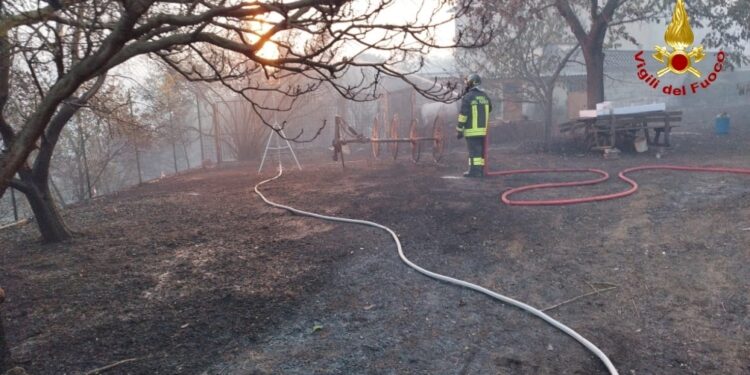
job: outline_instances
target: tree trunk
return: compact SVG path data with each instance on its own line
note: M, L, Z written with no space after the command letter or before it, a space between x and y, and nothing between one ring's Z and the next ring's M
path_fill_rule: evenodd
M88 91L80 98L73 98L63 105L49 122L32 167L25 165L17 172L21 180L10 180L18 186L14 186L26 196L35 218L44 243L60 242L68 240L72 237L57 208L49 188L49 171L52 157L62 129L72 117L102 86L106 78L106 74L102 74ZM0 183L0 193L3 187Z
M36 222L44 243L62 242L71 239L72 236L56 206L46 178L35 179L29 171L21 171L19 175L24 186L22 191L26 197L31 208Z
M204 150L204 145L203 136L202 121L200 107L200 103L196 94L197 122L198 120L198 130L200 149L200 158L201 156L200 162L203 169L205 160Z
M139 145L138 147L137 141L134 141L133 144L135 152L138 178L138 184L141 185L143 184L143 180L141 168L141 163Z
M31 194L27 194L27 198L32 209L38 227L42 236L43 242L47 243L62 242L70 239L71 235L69 230L65 224L52 198L49 188L34 186L31 190Z
M221 139L220 138L220 126L218 116L218 110L216 104L212 104L213 110L213 116L214 138L215 144L216 158L217 166L220 166L222 162Z
M4 330L4 326L2 320L2 316L0 313L0 373L3 373L11 368L11 357L9 349L6 340Z
M595 109L597 104L604 101L604 64L605 56L603 50L603 46L599 44L583 46L584 57L586 65L587 77L587 103L588 109Z
M86 142L81 125L79 124L80 148L82 157L83 169L85 174L85 178L86 186L88 193L88 199L93 199L92 185L90 175L86 151Z
M545 150L549 150L550 146L551 138L551 134L553 122L553 111L554 101L550 95L547 100L543 103L544 107L544 138Z
M189 154L187 148L187 144L184 142L182 142L182 147L186 162L186 166L187 170L191 170L191 166L189 158Z
M10 190L11 194L11 200L13 211L14 219L15 223L19 221L19 217L17 203L15 195L15 189L11 188Z
M178 174L179 170L178 169L177 154L175 141L172 141L173 160L174 166L174 170L175 174Z
M5 336L3 323L2 319L2 315L0 313L0 373L3 373L9 369L11 365L11 357L10 353ZM0 305L4 304L5 294L4 290L0 287ZM0 312L2 311L0 308Z

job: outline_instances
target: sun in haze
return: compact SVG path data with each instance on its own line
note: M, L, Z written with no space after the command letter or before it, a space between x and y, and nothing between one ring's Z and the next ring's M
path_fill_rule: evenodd
M278 45L271 41L265 43L261 49L257 52L257 56L265 59L274 60L278 59L280 55Z

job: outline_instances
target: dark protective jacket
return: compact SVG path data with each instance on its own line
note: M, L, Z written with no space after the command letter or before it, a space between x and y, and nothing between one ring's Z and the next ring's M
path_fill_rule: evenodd
M486 136L489 125L490 112L492 111L492 105L490 99L483 91L475 86L467 91L462 100L461 107L458 117L457 131L462 132L465 137L481 137Z

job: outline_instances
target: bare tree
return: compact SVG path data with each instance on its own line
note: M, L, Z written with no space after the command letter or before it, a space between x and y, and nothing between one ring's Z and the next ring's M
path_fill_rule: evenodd
M219 122L222 126L223 141L236 159L244 161L256 159L260 157L271 130L263 121L269 121L273 127L287 129L281 136L290 132L298 135L304 133L305 129L310 129L311 121L323 122L327 117L321 113L321 109L326 109L327 102L334 93L327 87L321 87L316 92L292 97L276 92L258 92L250 93L253 101L267 108L289 108L283 111L273 110L263 110L257 111L241 97L234 95L234 99L224 99L213 104L218 106ZM294 85L301 86L311 83L304 77L293 77ZM318 124L317 129L321 130Z
M32 162L23 162L17 172L19 177L10 181L12 186L24 194L28 201L41 234L45 241L62 241L70 238L70 233L59 213L49 186L50 167L56 144L64 127L77 111L101 88L106 76L101 75L94 84L84 91L83 95L76 97L72 97L65 102L50 121L47 130L38 146L38 150Z
M604 48L608 45L615 45L622 41L638 42L628 32L627 25L642 22L657 22L669 20L676 1L651 0L485 0L475 4L474 18L491 16L496 19L512 17L516 14L537 14L551 8L563 19L580 46L585 63L587 78L588 107L593 108L605 99L604 86ZM703 42L708 48L717 47L736 50L743 52L748 35L748 6L746 1L717 0L690 0L688 5L691 21L696 27L707 26L710 30ZM468 35L479 35L482 31L472 30L474 22L466 22ZM738 62L744 59L743 54L732 54L733 61Z
M178 159L178 145L182 147L186 164L189 168L190 164L186 145L189 141L189 128L186 124L188 117L188 108L194 104L189 90L185 89L185 82L182 78L171 71L161 71L157 76L152 89L154 93L152 97L153 101L151 108L153 112L151 116L152 126L156 126L162 138L168 142L172 150L173 167L175 173L179 172Z
M438 0L435 9L421 9L413 19L394 22L379 16L387 9L397 6L394 0L358 2L344 0L250 1L207 0L203 1L148 0L62 0L48 7L31 0L0 0L0 134L5 145L0 158L0 197L11 183L29 196L38 196L32 206L45 241L61 241L71 236L49 198L49 189L45 188L49 161L43 154L51 154L62 128L70 117L65 113L72 112L97 91L106 72L139 55L149 55L160 59L189 80L221 83L246 98L255 110L269 109L253 101L248 92L267 91L294 97L313 91L325 83L350 100L374 99L377 82L382 76L399 77L417 88L423 95L438 100L454 100L451 85L419 85L408 79L411 72L400 72L395 66L408 57L426 54L431 48L454 47L477 47L491 37L487 18L479 20L485 30L479 38L459 35L454 43L438 44L434 28L462 15L473 1ZM36 99L24 118L15 119L7 114L8 104L24 95L14 88L22 76L32 82ZM364 75L357 84L341 84L335 79L352 69L372 69L376 74ZM269 87L257 75L282 81L294 76L303 76L312 82L303 86L284 85ZM263 49L270 45L278 51L276 56L265 55ZM378 59L362 59L363 53L377 52ZM29 163L40 163L36 173L29 172ZM32 154L35 149L41 150L35 159ZM13 179L17 172L21 179Z
M0 321L0 373L8 370L11 365L11 354L5 336L4 327L1 320ZM5 292L0 286L0 305L1 307L5 300ZM0 314L0 319L3 317Z
M578 47L577 43L566 30L567 26L557 15L554 10L549 8L529 13L523 13L523 9L519 9L513 14L498 12L500 23L504 32L499 34L484 48L467 50L460 53L459 63L474 71L478 71L484 76L518 83L518 91L513 93L514 100L540 104L544 109L544 131L545 145L549 143L553 119L554 93L560 75Z

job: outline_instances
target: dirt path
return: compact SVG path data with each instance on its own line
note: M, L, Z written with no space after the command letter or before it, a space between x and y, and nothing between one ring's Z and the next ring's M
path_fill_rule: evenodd
M604 374L603 366L577 343L533 317L475 294L427 279L401 264L387 235L374 229L320 222L269 208L250 192L257 176L240 167L179 176L75 207L66 213L73 227L84 234L71 244L54 246L28 245L35 235L29 226L0 233L3 245L0 282L9 294L2 314L15 359L34 374L76 373L127 358L142 358L110 373L152 374ZM287 175L266 189L271 198L305 209L377 221L396 229L410 258L429 269L479 283L542 308L591 291L593 286L616 285L616 289L552 309L551 315L573 327L605 351L623 374L750 374L750 329L749 310L750 267L750 194L747 179L729 176L646 173L637 175L644 188L638 195L623 200L571 207L507 207L499 204L498 193L505 188L543 179L536 175L477 181L442 179L462 168L461 155L452 155L445 166L382 163L370 168L360 165L343 174L336 165L314 167ZM655 162L650 156L635 156L607 162L593 156L542 155L503 149L492 154L496 164L504 167L563 166L601 167L614 172L624 166ZM720 152L702 139L677 138L678 145L666 161L679 162L702 155L700 164L750 165L750 152L728 139ZM593 188L593 192L614 191L622 186L613 183ZM541 192L536 196L556 196L561 192ZM590 189L565 192L574 196Z

